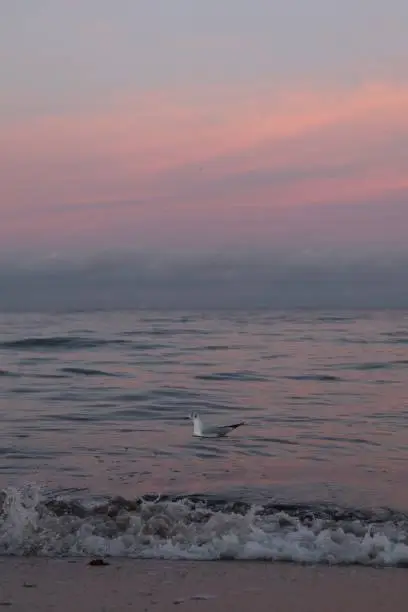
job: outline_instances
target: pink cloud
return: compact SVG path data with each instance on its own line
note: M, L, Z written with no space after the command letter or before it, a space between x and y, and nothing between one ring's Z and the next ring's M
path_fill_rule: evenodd
M65 236L68 242L74 237L108 233L111 228L132 224L140 235L160 229L160 240L165 240L166 232L186 230L200 219L218 219L228 231L245 232L245 221L258 212L269 223L279 208L310 203L350 202L374 198L396 189L408 189L408 162L404 145L408 137L408 88L389 84L367 84L355 89L310 91L283 90L275 92L269 89L242 92L239 88L173 92L152 92L141 95L123 95L104 111L66 116L45 116L1 126L0 159L1 204L3 220L0 235L3 240L17 235L19 240L46 240L50 234ZM119 208L114 204L119 200L146 201L144 206ZM93 202L112 202L112 207L100 211L84 206ZM239 210L240 220L232 228L230 212Z

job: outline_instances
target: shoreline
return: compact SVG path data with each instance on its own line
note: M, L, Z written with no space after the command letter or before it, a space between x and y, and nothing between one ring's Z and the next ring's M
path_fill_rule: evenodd
M6 607L15 612L119 612L123 610L166 612L173 609L190 612L209 610L219 612L226 610L264 612L272 610L298 612L359 612L367 610L371 612L405 612L408 595L408 570L401 568L378 568L355 566L312 566L255 561L203 561L108 559L105 566L90 566L90 558L60 559L2 557L0 561L0 608Z

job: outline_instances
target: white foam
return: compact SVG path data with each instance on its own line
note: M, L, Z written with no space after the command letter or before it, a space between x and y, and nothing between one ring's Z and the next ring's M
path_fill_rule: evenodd
M310 563L385 565L408 565L407 527L393 523L371 524L356 520L338 522L312 518L306 523L283 512L266 515L259 514L254 506L246 515L211 510L192 503L187 500L156 502L143 501L134 513L122 508L113 518L107 514L93 513L85 517L72 515L57 516L42 503L40 491L32 486L24 489L9 489L3 492L3 502L0 517L0 555L87 556L93 555L119 557L180 559L256 559Z

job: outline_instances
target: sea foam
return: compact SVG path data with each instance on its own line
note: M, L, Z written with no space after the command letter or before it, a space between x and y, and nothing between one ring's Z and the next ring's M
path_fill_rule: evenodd
M150 496L127 500L123 498L113 498L102 500L81 500L54 495L44 495L38 487L28 486L18 489L5 489L1 494L0 531L0 555L73 556L97 556L209 560L227 559L283 561L296 563L353 564L376 566L408 566L408 516L387 510L368 511L324 505L268 504L263 505L194 496L174 497Z

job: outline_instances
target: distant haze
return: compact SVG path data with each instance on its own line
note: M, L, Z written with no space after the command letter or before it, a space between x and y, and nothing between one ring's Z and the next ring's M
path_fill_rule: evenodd
M246 309L268 308L279 309L308 308L347 309L408 308L408 258L397 255L383 259L376 257L361 258L305 253L303 257L294 257L282 251L255 254L217 254L188 258L184 255L161 256L129 254L116 255L102 254L91 259L72 261L58 261L16 266L12 264L0 270L0 310L23 311L38 311L143 308L158 309L167 308L184 310L213 308Z

